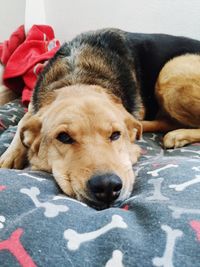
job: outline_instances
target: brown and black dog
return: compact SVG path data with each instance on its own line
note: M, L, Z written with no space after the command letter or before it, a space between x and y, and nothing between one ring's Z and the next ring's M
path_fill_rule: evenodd
M140 148L133 142L142 135L142 131L160 131L169 132L164 137L164 147L169 148L179 147L192 142L200 141L200 54L200 42L192 39L160 34L150 34L130 33L115 29L106 29L79 35L70 42L64 44L53 58L49 62L37 83L28 112L20 122L15 137L7 151L1 156L0 163L1 168L22 168L27 157L33 169L52 172L58 184L65 193L100 209L113 205L116 201L125 199L130 196L135 178L132 167L140 155Z

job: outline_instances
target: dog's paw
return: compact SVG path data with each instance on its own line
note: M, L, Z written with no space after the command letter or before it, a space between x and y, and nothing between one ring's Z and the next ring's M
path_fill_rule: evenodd
M185 145L190 143L192 141L187 137L189 136L185 134L183 129L179 129L170 132L165 135L163 139L163 144L165 148L177 148L185 146Z
M0 158L0 168L4 168L13 169L11 168L18 169L22 169L24 165L25 161L25 156L23 151L17 150L13 152L14 151L9 151L9 148L8 150L4 152L4 153Z

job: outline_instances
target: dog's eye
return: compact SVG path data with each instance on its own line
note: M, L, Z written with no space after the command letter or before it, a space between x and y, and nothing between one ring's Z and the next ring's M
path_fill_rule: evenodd
M116 131L112 133L110 137L110 140L113 141L114 141L120 138L121 134L119 131Z
M62 132L60 133L59 133L56 139L65 144L72 144L76 141L71 137L70 138L70 134L69 136L66 132Z

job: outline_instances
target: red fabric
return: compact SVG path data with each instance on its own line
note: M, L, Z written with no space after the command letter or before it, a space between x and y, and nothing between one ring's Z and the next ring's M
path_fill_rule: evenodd
M0 61L5 65L12 54L19 45L24 42L25 38L24 26L22 25L11 35L9 40L7 40L0 44Z
M21 93L22 91L22 102L27 105L30 100L38 75L44 67L45 62L54 55L60 46L59 41L54 39L54 34L53 30L50 26L44 25L34 25L28 33L25 38L24 27L20 26L17 31L12 34L9 40L0 45L0 60L5 66L3 77L4 84L11 89Z

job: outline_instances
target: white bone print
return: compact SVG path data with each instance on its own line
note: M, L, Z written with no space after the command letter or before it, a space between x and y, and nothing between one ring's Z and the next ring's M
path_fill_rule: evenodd
M6 110L0 109L0 112L3 113L7 113L8 112L7 108ZM11 111L16 111L14 112L19 111L15 108L12 108L8 110Z
M165 166L154 170L152 171L148 171L147 174L151 174L153 177L157 177L159 174L159 172L169 168L175 168L179 166L174 164L173 164L169 164Z
M114 252L113 250L112 258L106 263L105 267L124 267L124 266L122 262L123 256L122 252L119 250L115 250Z
M151 158L153 156L147 155L143 155L143 157L145 157L147 159Z
M4 224L6 220L4 216L0 215L0 229L4 228Z
M182 216L180 215L187 214L198 214L196 215L200 214L200 209L190 209L184 208L173 206L168 206L169 209L172 210L172 217L176 219L180 218Z
M182 191L186 189L188 187L197 183L200 183L200 175L196 175L196 178L190 180L186 182L179 184L175 184L169 185L169 188L175 189L177 191Z
M75 199L70 198L64 195L57 195L59 196L55 196L54 195L53 200L57 200L61 199L68 200L72 202L74 202L86 207L88 206L86 204Z
M198 166L196 167L191 168L196 171L200 171L200 166Z
M135 170L135 176L138 176L139 172L145 167L141 166L139 168L138 166Z
M40 178L29 174L27 173L21 173L17 175L22 176L26 176L30 178L34 179L38 181L41 181L39 182L46 180L44 178Z
M176 240L177 238L182 237L183 233L181 230L177 229L173 229L167 225L162 225L161 227L164 232L165 230L166 236L167 234L166 241L166 245L164 253L162 257L155 257L153 260L153 265L159 267L173 267L173 256Z
M146 142L142 136L139 140L136 141L139 143L147 143L147 140Z
M187 149L182 148L182 149L179 150L182 152L189 152L198 154L200 157L200 151L193 150Z
M157 135L153 133L152 132L152 137L148 138L151 140L156 141L156 139Z
M12 111L17 112L19 110L16 108L9 108L9 112ZM3 113L7 113L8 111L8 109L5 110L1 109L0 108L0 112Z
M127 228L127 224L124 222L122 217L118 215L113 215L112 218L111 222L99 229L95 231L84 233L79 233L73 230L74 229L69 229L65 230L64 234L64 238L69 241L68 242L67 245L68 249L72 250L76 250L79 249L80 245L85 242L87 242L93 240L111 230L111 229L118 228Z
M162 196L161 190L161 186L164 179L162 178L157 178L155 179L150 179L148 182L148 183L153 185L154 187L154 191L152 196L150 196L146 197L146 200L151 200L149 201L158 200L163 201L163 200L165 201L170 199L168 198L163 195Z
M14 123L17 117L16 115L12 115L14 116L11 118L6 118L9 120Z
M68 211L69 208L65 205L58 205L48 202L40 202L37 197L40 193L40 190L36 187L31 187L31 189L23 188L19 191L24 194L25 194L31 198L36 207L43 208L45 209L44 215L47 217L54 217L58 216L60 212L64 212Z
M135 171L135 176L138 176L139 172L145 167L143 166L150 164L147 162L143 163L141 163L140 166L136 166Z

